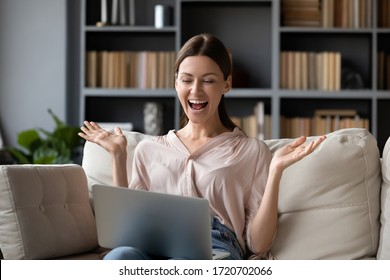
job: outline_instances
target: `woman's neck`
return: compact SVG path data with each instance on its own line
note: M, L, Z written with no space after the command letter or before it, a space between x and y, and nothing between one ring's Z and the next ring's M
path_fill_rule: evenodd
M227 132L231 131L225 127L221 124L217 126L214 125L210 126L201 125L189 122L185 127L177 131L176 135L186 147L190 153L192 153L199 149L199 148L205 144L211 139L221 134Z
M193 123L189 121L186 126L178 131L180 135L187 138L195 140L212 138L226 132L230 132L231 131L220 123L217 125L214 124L210 125L199 124Z

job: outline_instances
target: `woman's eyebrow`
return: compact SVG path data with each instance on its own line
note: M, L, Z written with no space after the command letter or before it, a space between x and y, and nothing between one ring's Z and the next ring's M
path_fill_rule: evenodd
M203 77L213 75L213 76L217 76L217 74L213 72L209 72L211 73L206 73L201 76ZM181 75L193 76L193 74L185 72L181 72L181 73L178 74Z

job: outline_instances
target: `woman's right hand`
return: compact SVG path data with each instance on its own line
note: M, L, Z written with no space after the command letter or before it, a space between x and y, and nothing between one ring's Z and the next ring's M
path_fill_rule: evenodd
M78 133L79 136L88 141L95 143L99 145L110 153L112 159L113 169L113 185L127 187L128 185L126 162L127 160L127 140L122 131L119 127L115 128L114 133L107 131L102 128L97 124L93 122L84 121L84 127L81 127L82 132Z
M99 126L97 123L93 122L84 121L85 126L81 127L82 132L78 133L79 136L88 141L95 143L99 145L106 150L113 156L126 154L127 141L122 131L119 127L115 128L114 133L107 131Z

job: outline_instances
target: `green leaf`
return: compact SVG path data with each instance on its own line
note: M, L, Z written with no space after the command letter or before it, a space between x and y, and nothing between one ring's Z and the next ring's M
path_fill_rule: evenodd
M12 157L19 163L51 164L54 163L71 163L73 157L79 153L81 147L85 141L77 135L81 128L68 125L62 121L49 109L47 110L55 122L56 126L53 132L51 132L41 128L25 130L18 134L18 144L27 150L26 153L16 148L9 148L9 151Z
M66 126L66 124L62 121L53 113L51 109L48 109L49 114L50 114L54 121L57 127Z
M37 141L40 141L41 139L38 132L37 131L33 129L28 129L30 130L25 130L19 133L17 138L18 144L27 149L30 149L33 143Z

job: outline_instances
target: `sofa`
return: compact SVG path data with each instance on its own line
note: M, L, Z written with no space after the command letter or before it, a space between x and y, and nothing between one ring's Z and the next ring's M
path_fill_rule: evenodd
M283 175L280 187L278 231L270 251L273 258L282 260L341 259L390 259L390 137L381 155L374 136L364 129L353 128L338 130L328 134L326 140L310 155L287 169ZM99 247L94 216L91 187L94 183L112 184L111 163L108 154L97 145L87 142L84 147L82 165L71 164L55 165L0 165L0 247L4 259L101 259L108 249ZM151 137L137 132L125 132L128 142L128 172L130 181L132 159L135 145ZM275 139L265 141L272 152L292 141L292 139ZM309 142L314 137L308 137Z

